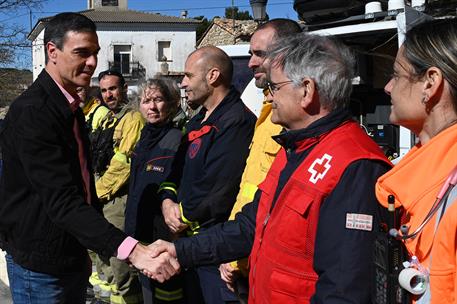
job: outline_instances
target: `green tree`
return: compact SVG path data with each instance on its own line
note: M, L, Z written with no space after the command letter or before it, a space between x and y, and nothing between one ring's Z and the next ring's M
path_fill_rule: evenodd
M196 37L197 41L200 39L210 25L212 23L206 17L202 16L196 16L198 17L193 17L193 19L200 20L202 21L196 30Z
M251 20L253 19L249 12L250 11L240 11L238 7L234 6L233 7L229 7L225 8L225 18L240 20Z
M30 53L31 49L31 43L26 39L28 31L27 25L16 25L15 21L24 8L31 12L32 9L41 8L41 5L47 0L0 0L0 33L0 92L2 92L0 98L0 108L6 106L26 88L32 81L32 71L20 70L9 68L1 68L20 63L21 55L25 55L25 52ZM0 115L4 114L4 111L0 111Z

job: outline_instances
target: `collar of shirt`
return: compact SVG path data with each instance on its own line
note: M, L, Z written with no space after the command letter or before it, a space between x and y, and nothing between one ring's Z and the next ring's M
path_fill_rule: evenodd
M51 76L51 77L57 85L69 103L72 112L75 112L78 107L80 102L79 98L76 98L74 97L66 90Z
M212 125L216 123L222 115L224 115L233 104L238 102L242 102L240 98L240 94L233 85L231 87L228 93L216 107L213 111L209 116L206 121L202 122L205 116L207 110L203 106L199 113L190 120L199 123L195 127L199 128L202 125L208 125L206 124Z
M339 109L333 111L327 115L315 121L305 128L297 130L285 130L278 135L272 137L275 141L286 149L294 150L299 148L303 148L315 143L315 141L319 139L319 137L334 129L347 121L351 118L350 112L346 109Z

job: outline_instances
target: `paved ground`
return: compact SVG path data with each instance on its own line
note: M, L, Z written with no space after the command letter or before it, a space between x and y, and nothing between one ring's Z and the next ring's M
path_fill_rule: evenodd
M14 303L12 301L10 292L9 287L4 284L3 281L0 281L0 303L5 304L10 304Z
M4 252L0 250L0 303L5 304L10 304L14 303L12 301L10 292L9 287L9 283L7 277L6 264L4 256L5 254Z

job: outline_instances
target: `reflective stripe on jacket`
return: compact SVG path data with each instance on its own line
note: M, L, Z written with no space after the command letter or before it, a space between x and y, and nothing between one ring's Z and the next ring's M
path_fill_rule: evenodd
M271 123L272 107L271 103L265 103L262 108L260 115L256 123L256 126L248 157L240 185L240 190L238 194L237 199L230 215L230 219L234 219L237 212L239 212L246 203L252 202L253 199L258 186L265 178L270 168L273 161L280 149L280 145L272 139L272 136L279 134L282 129L283 128L279 125Z
M257 122L250 148L249 156L248 156L240 185L240 189L229 219L233 220L238 212L248 203L252 202L259 185L265 178L281 146L271 138L273 136L279 134L283 126L271 123L272 109L272 104L264 102ZM244 276L248 276L247 260L243 259L231 263L232 267L241 271Z
M168 177L171 171L173 161L181 139L182 134L180 130L173 128L170 124L162 127L155 128L150 125L146 125L143 129L140 140L137 145L132 156L132 160L129 183L129 192L125 214L125 232L140 241L150 243L158 239L171 240L171 233L169 229L165 224L161 210L161 202L158 192L163 183Z
M114 155L111 160L108 168L102 176L97 180L96 185L97 194L100 199L110 200L127 182L130 174L130 156L136 144L140 137L141 131L144 125L144 121L140 113L136 111L130 111L123 116L115 128L113 137L114 145Z
M97 98L93 98L83 107L83 111L89 132L92 132L99 127L103 118L108 114L109 110L106 106L99 104L99 100Z
M182 176L177 180L169 180L178 184L178 196L174 200L182 205L182 219L191 227L209 227L219 222L223 222L227 220L238 192L238 187L248 153L249 144L252 139L256 117L243 103L238 92L233 87L204 122L205 113L204 109L190 120L186 127L188 133L184 142L180 148L179 159L183 165L176 167L177 171L182 171Z

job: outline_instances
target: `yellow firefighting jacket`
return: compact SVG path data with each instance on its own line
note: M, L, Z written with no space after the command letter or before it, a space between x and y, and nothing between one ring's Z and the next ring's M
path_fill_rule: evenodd
M99 102L97 98L93 98L88 102L86 103L82 109L85 116L86 124L91 118L91 124L90 129L92 132L96 129L97 129L101 122L104 117L108 114L109 110L108 108L104 106L99 104Z
M140 113L136 111L130 111L123 116L115 128L113 137L114 147L114 154L107 169L103 175L97 180L96 185L97 196L102 200L111 200L118 190L127 183L130 173L130 162L131 154L136 144L140 137L141 131L144 125L144 121ZM104 129L110 126L103 125Z
M256 123L255 130L251 144L250 151L242 177L240 185L240 189L229 219L234 219L236 214L240 211L244 205L252 201L258 185L263 181L273 161L280 149L280 145L273 140L272 136L280 133L282 126L271 123L272 105L270 102L264 101L259 117ZM233 262L232 266L238 269L247 276L248 272L246 259Z

